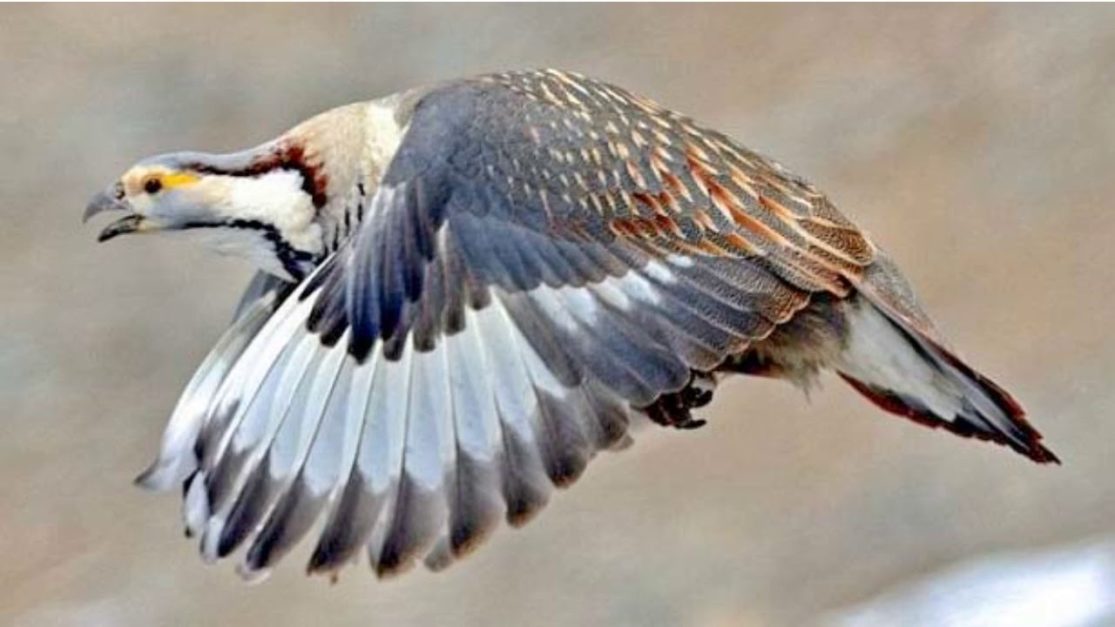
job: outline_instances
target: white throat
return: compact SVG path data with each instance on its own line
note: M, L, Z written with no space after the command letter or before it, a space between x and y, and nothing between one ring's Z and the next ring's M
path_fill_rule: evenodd
M302 188L302 177L295 171L277 170L257 177L228 177L230 184L225 201L214 208L217 217L233 220L257 221L273 225L292 246L301 250L317 251L321 244L321 229L314 223L316 212L311 198Z
M311 198L302 188L302 177L295 171L278 170L255 177L223 176L224 190L220 201L211 205L213 222L227 225L187 229L180 232L220 254L244 258L263 271L288 279L293 278L280 255L280 248L284 247L317 257L322 251L322 228L315 222L316 211Z

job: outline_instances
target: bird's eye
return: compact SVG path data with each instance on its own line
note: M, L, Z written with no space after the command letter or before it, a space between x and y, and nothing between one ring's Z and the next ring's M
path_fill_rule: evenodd
M149 194L154 194L160 191L162 187L162 182L157 178L149 178L144 182L143 187L144 191Z

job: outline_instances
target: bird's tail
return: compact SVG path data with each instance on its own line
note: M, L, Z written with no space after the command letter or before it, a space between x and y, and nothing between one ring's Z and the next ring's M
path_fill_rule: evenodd
M962 436L988 440L1007 446L1038 463L1059 462L1058 458L1041 444L1042 435L1026 421L1024 409L1002 388L966 364L944 347L936 332L917 306L900 276L870 276L847 308L847 342L835 366L842 377L854 388L883 409L933 428L942 428ZM884 263L881 272L891 269Z

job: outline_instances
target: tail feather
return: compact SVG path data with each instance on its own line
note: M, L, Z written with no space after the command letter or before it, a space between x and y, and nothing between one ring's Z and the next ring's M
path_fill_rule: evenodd
M867 295L860 294L848 307L848 337L846 346L836 366L841 376L854 388L883 409L933 428L943 428L958 435L986 440L1007 446L1038 463L1060 463L1057 457L1041 443L1042 435L1026 421L1024 409L1003 389L970 367L941 345L934 332L921 332L916 322Z

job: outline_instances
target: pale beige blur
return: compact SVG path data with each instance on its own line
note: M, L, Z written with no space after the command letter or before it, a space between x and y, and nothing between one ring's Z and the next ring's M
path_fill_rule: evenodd
M1115 514L1115 339L1112 334L1115 215L1115 11L1112 7L910 6L623 6L586 7L182 7L160 6L0 8L0 592L0 624L133 625L253 624L436 625L541 624L736 625L792 624L867 598L903 580L987 551L1046 546L1109 534ZM380 583L362 565L345 571L338 585L302 576L305 547L262 586L244 586L227 563L206 568L181 533L176 496L143 494L129 483L149 459L180 388L226 323L250 271L244 265L165 238L125 238L99 247L79 218L86 199L141 156L180 149L233 150L257 144L319 111L425 82L497 69L537 66L565 67L619 83L723 130L810 178L896 257L959 352L1018 396L1065 465L1040 468L1002 448L958 439L884 415L833 378L808 402L786 384L742 379L723 387L701 431L647 433L628 452L599 459L575 488L558 496L538 519L522 530L502 530L478 554L440 574L418 573Z

